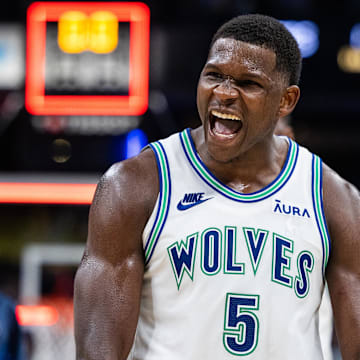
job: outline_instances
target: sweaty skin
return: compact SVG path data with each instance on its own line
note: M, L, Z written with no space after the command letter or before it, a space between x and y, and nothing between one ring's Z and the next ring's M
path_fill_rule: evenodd
M343 360L356 360L360 359L360 269L359 263L360 253L360 238L358 229L360 222L360 193L354 186L343 179L331 169L324 164L323 169L324 209L329 229L331 241L331 251L326 273L334 315L335 326L336 332L340 347Z
M146 150L139 155L111 167L100 181L90 210L88 236L86 250L75 279L75 332L77 351L77 360L126 360L132 345L138 320L144 267L144 257L142 243L142 232L155 204L159 189L156 160L151 150ZM298 86L288 86L286 77L277 71L275 54L270 50L231 39L218 39L212 47L199 80L197 99L199 114L203 125L191 132L197 151L209 169L227 185L239 191L254 192L269 184L279 173L284 163L287 151L287 143L272 134L279 118L290 114L298 101L300 92ZM360 360L360 238L358 228L360 221L360 196L357 190L324 165L324 206L332 244L332 249L326 274L333 305L336 330L344 360ZM227 116L232 115L241 123L229 127L226 119L217 124L211 110L216 110Z
M143 229L154 206L159 189L156 160L151 150L146 150L138 156L129 160L113 165L102 178L98 185L90 211L89 218L88 236L86 249L75 279L74 307L75 311L75 334L77 359L126 359L132 345L138 317L142 282L144 269L144 258L141 238Z
M278 119L289 114L294 108L298 100L300 93L298 86L287 86L286 77L276 70L276 56L271 50L232 39L219 39L214 43L199 79L197 95L197 105L203 127L193 131L194 140L200 156L209 169L222 181L238 191L253 192L264 187L277 177L285 161L287 152L287 142L272 136ZM238 116L242 125L238 132L230 136L219 136L214 129L214 118L211 112L215 110L222 113Z

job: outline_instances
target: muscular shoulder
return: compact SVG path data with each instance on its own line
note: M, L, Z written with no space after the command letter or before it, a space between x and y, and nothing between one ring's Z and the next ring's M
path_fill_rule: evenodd
M141 249L141 239L143 230L155 204L158 192L158 180L156 160L152 150L148 149L136 157L112 165L108 171L104 174L99 183L91 206L89 218L88 241L88 245L87 249L89 252L105 258L111 262L115 262L124 255L123 252L131 253L137 249Z
M134 207L141 205L143 210L149 211L156 199L159 187L158 182L158 175L156 162L154 154L151 149L146 149L144 152L130 159L116 163L110 167L106 173L102 177L99 182L94 200L95 205L103 197L100 195L107 196L107 201L111 201L114 205L118 204L130 211Z
M360 197L359 190L353 185L344 179L328 166L324 164L323 167L323 180L324 202L324 208L332 241L336 241L340 234L348 234L350 238L352 238L351 233L355 232L355 230L360 221Z

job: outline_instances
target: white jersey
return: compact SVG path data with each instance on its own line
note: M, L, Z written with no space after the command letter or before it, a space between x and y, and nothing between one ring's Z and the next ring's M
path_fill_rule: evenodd
M319 336L318 311L324 288L324 272L329 255L330 245L322 204L322 164L320 159L288 138L283 139L289 143L287 159L278 177L262 190L247 194L237 192L222 183L209 171L197 153L189 129L150 145L156 155L159 171L160 187L159 196L153 212L144 230L143 239L146 265L143 284L140 315L132 357L137 360L232 360L241 358L252 360L286 360L323 359Z

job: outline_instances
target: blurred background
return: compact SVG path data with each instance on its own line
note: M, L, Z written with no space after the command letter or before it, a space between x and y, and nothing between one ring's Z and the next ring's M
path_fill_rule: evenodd
M87 4L87 9L67 1L54 7L50 1L35 5L29 0L14 0L0 3L0 291L18 304L17 318L26 334L26 347L31 359L73 358L72 321L72 289L73 279L87 235L87 215L95 185L103 172L113 163L137 154L146 144L187 127L199 125L195 96L198 77L205 60L212 35L221 24L235 15L246 13L264 13L282 20L299 42L304 59L301 83L302 97L291 119L298 142L308 147L345 178L360 187L360 172L356 157L360 154L359 128L360 102L360 0L184 0L148 0L145 7L117 2Z

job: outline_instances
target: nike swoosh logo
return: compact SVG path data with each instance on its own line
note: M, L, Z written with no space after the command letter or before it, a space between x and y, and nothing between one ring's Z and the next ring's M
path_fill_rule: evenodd
M208 200L209 200L213 198L208 198L206 199L200 200L196 202L187 204L183 204L180 200L179 203L177 205L177 209L181 211L186 210L202 203Z

